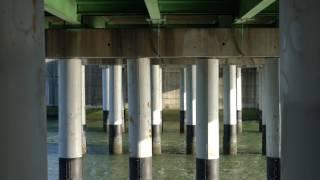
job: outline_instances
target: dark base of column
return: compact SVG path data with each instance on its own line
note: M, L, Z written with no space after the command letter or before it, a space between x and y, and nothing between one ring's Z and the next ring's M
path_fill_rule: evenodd
M259 128L259 132L262 132L262 111L260 110L258 110L258 118Z
M152 125L152 150L153 154L161 154L161 125Z
M237 126L235 125L226 125L225 123L224 128L223 145L223 154L228 155L236 155L237 153Z
M144 158L140 158L130 157L129 160L129 179L132 180L152 180L152 157Z
M264 125L262 125L262 154L265 155L266 155L266 126Z
M87 129L87 125L85 123L83 126L83 130L86 131Z
M185 119L185 111L180 111L180 133L184 133Z
M66 158L59 158L59 180L82 180L82 158L70 158L72 159Z
M122 154L122 129L121 125L108 125L109 129L109 153L112 154Z
M238 134L242 134L243 129L242 122L242 111L238 110L237 110L237 132Z
M267 157L267 180L280 180L281 178L280 173L281 175L280 170L280 158L277 158Z
M210 160L206 159L198 159L197 157L196 162L196 180L219 180L219 159Z
M109 111L103 111L103 117L102 121L103 119L102 123L103 121L102 127L103 125L103 131L106 132L107 132L107 122Z
M194 154L195 152L195 125L186 125L187 130L186 137L186 154Z

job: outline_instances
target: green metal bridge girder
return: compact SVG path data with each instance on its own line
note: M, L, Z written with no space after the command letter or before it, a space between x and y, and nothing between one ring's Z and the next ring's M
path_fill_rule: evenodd
M44 3L44 7L46 12L48 12L53 15L67 22L74 24L79 24L77 12L77 4L75 0L45 0Z

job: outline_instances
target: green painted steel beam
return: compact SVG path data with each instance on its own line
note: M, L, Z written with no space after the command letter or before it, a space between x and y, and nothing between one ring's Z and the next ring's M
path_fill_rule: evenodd
M83 14L107 14L136 13L143 13L147 14L147 13L144 2L143 1L131 0L77 0L78 4L78 13Z
M44 1L44 5L45 11L46 11L59 18L65 21L73 24L77 24L79 23L78 19L77 10L77 4L75 0L46 0Z
M277 1L278 0L261 0L261 1L248 11L244 14L238 19L236 19L235 24L242 24L247 23L247 22L252 20L255 16L262 12L267 8Z
M151 22L154 24L161 24L161 15L159 7L159 3L158 0L144 0L146 6L150 17Z

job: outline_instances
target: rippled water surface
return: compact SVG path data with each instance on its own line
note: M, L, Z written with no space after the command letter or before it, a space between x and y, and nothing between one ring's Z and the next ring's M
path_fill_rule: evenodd
M123 180L128 179L128 138L126 133L123 139L124 155L111 156L108 152L107 134L102 131L101 123L101 111L91 111L87 113L87 133L88 153L84 158L84 179L91 180ZM185 134L179 134L179 120L178 111L164 111L164 131L162 137L162 147L163 155L153 156L153 179L184 180L191 180L195 179L195 156L189 155L185 155ZM255 121L244 121L244 133L238 137L238 156L220 156L220 180L260 180L265 179L266 170L265 157L261 155L261 135L258 131L258 123ZM58 123L56 119L48 119L48 156L49 180L58 180ZM221 117L220 130L220 144L222 148L222 119Z

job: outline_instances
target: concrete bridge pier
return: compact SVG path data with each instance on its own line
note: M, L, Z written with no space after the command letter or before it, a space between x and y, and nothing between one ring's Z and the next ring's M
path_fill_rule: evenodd
M259 132L262 132L262 72L261 67L257 67L256 70L256 79L257 89L258 109L258 118L259 128Z
M266 138L267 152L267 180L280 180L280 135L281 121L279 111L279 59L270 59L265 63L266 78L266 82L265 80L267 94L266 95L266 110L267 114L266 129L267 134Z
M236 65L224 65L223 71L224 89L224 126L223 147L223 153L227 155L236 155L237 153L237 127L236 106Z
M103 103L102 101L103 116L102 120L103 119L102 124L104 132L108 131L107 130L107 126L109 113L110 106L109 103L110 99L109 95L110 87L110 70L109 66L106 66L102 68L102 97Z
M108 123L109 143L109 153L112 154L122 154L122 134L123 110L122 106L123 102L122 95L122 60L117 60L116 64L110 66L110 97L109 95L110 101L110 115Z
M161 154L161 138L162 130L161 126L162 122L161 105L161 99L160 101L161 95L161 90L160 85L161 87L160 74L161 72L160 65L156 64L152 64L154 65L151 65L151 98L152 104L151 102L152 116L152 146L153 154Z
M187 130L186 135L186 153L189 154L194 154L195 152L195 144L196 139L195 135L196 117L196 65L187 65L186 76L186 83L187 99L187 103L186 130Z
M267 74L265 66L263 66L263 68L261 70L261 101L262 117L261 115L262 121L262 141L261 139L262 147L262 155L266 155L266 148L267 150L266 143L266 122L268 118L268 114L267 109L268 105L267 100L267 93L269 93L268 90L268 84L266 84L266 79L267 79L269 75Z
M1 56L0 65L0 80L1 84L0 93L0 112L1 116L0 137L1 143L0 154L0 158L2 162L0 166L0 179L8 180L17 180L21 179L28 180L40 180L47 179L47 140L46 136L47 132L46 122L45 97L45 59L44 22L43 1L33 1L11 0L9 1L1 1L0 12L1 12L0 19L2 23L0 37L0 52Z
M185 121L186 117L186 68L181 68L180 71L180 103L180 133L184 133Z
M68 59L64 60L60 60L58 65L59 101L59 180L66 180L73 179L82 180L82 112L82 104L81 99L82 89L81 80L82 63L80 59Z
M219 60L215 59L202 59L197 61L197 76L196 74L197 82L197 114L196 137L196 142L197 146L196 151L196 180L219 180L219 99L216 97L219 97Z
M138 59L131 59L127 60L128 74L128 86L129 120L129 150L130 154L129 163L129 179L132 180L152 180L152 144L151 121L151 107L150 64L150 58L140 58Z
M81 96L82 112L81 116L82 122L82 150L83 154L86 154L87 152L86 132L86 100L85 83L85 65L82 65L81 78Z
M241 67L237 67L236 78L236 89L237 93L236 102L237 109L236 113L237 117L237 133L240 134L241 134L243 129L242 124L242 76L241 72L242 68Z

